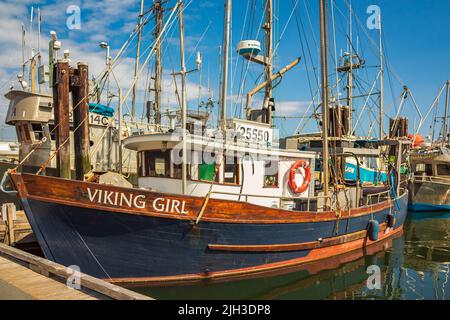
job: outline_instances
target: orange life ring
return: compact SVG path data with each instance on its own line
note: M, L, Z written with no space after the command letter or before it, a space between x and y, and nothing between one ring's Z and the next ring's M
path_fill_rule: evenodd
M291 167L288 184L293 193L301 193L305 192L308 188L310 184L311 178L311 168L310 168L308 163L304 160L297 160ZM305 172L303 182L301 186L297 186L296 182L295 181L295 176L299 168L303 168Z

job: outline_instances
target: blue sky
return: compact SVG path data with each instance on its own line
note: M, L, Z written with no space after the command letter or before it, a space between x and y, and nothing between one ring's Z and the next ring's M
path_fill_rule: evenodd
M353 12L353 43L359 53L366 61L367 68L357 74L360 91L369 91L376 78L378 70L378 30L370 30L365 26L369 15L366 11L370 5L378 5L381 10L386 62L389 67L385 76L385 108L391 117L399 101L393 105L393 99L400 96L404 83L410 88L422 112L426 112L440 88L450 76L450 0L334 0L333 4L336 47L332 31L331 0L329 9L330 45L330 84L337 82L334 72L334 48L338 55L347 49L346 35L349 23L348 6L351 1ZM139 0L118 0L98 1L90 0L50 1L0 0L0 86L2 94L7 91L11 81L15 81L21 65L20 32L21 21L27 24L27 43L30 39L28 22L31 6L40 7L43 19L42 47L45 61L50 30L55 30L63 44L63 49L70 49L72 62L87 61L93 76L100 73L104 66L104 53L98 45L99 41L106 41L110 44L113 56L126 40L136 24L139 7ZM284 76L274 93L277 105L277 116L285 116L289 119L276 119L275 123L282 136L292 134L303 116L318 88L312 67L319 74L317 42L319 38L318 0L275 0L275 44L279 43L275 60L275 71L285 66L298 56L302 56L302 63ZM217 101L219 89L219 47L222 43L224 0L207 1L185 0L186 54L189 69L195 68L196 51L201 51L203 56L202 89L202 101L208 94L208 83ZM263 33L260 29L264 7L262 0L233 1L232 30L232 49L229 91L229 116L239 116L242 102L242 96L261 80L261 67L251 65L245 73L246 63L236 56L235 48L240 40L255 39L262 40ZM179 69L178 31L175 23L169 30L164 42L164 66L165 70L163 99L167 108L177 108L173 82L169 72ZM367 102L372 111L361 111L365 101L360 99L355 102L354 121L360 118L357 134L366 135L373 124L372 135L377 132L374 116L377 112L374 100ZM134 46L133 42L119 65L114 71L123 90L128 91L133 76ZM190 108L197 109L199 73L191 73L188 77L188 95ZM81 15L81 29L69 30L66 24L69 15L65 12L70 5L79 6ZM151 19L144 29L142 62L147 58L148 49L153 41L151 35L153 24ZM144 89L147 85L147 72L149 65L138 83L138 114L145 99ZM407 102L402 113L410 119L410 128L420 120L411 103ZM2 126L0 139L14 138L14 132ZM6 99L0 99L0 118L2 122L7 109ZM317 131L315 121L309 121L303 131ZM431 115L420 131L428 135L431 120ZM176 1L171 0L166 6L168 16ZM256 108L261 99L259 94L254 100ZM152 1L146 1L145 9L149 9ZM37 46L36 35L32 46ZM244 89L239 96L239 89L242 85ZM440 105L443 111L443 100Z

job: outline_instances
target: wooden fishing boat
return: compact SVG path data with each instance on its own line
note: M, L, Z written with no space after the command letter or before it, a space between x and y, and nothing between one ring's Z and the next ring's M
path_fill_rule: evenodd
M65 265L77 265L85 273L114 282L131 284L225 278L280 269L335 256L370 246L401 231L407 214L407 191L400 189L398 198L393 198L389 191L381 195L362 195L362 190L348 189L343 192L336 187L329 199L314 192L314 153L272 148L248 148L246 152L238 152L245 142L236 142L221 150L222 141L187 135L188 149L194 154L216 143L216 157L233 152L237 155L234 163L212 162L218 174L208 176L208 166L202 162L190 164L187 192L182 191L183 182L173 158L180 140L178 133L130 137L124 141L126 147L138 151L140 189L130 189L101 184L13 172L9 174L46 258ZM299 186L307 186L302 192L292 188L291 173L300 161L303 165L294 177ZM266 155L275 160L276 173L266 174L267 164ZM305 175L305 168L310 168L310 175ZM371 230L376 224L379 230Z
M409 186L410 194L410 209L414 211L437 211L450 210L450 149L443 147L439 147L428 150L415 150L410 156L411 165L413 173Z
M408 192L399 183L391 185L388 190L377 194L367 194L359 187L330 183L331 159L338 155L329 153L328 112L323 112L322 176L320 180L315 180L315 162L320 156L315 152L281 149L273 138L272 113L275 104L271 94L272 82L297 63L298 59L274 76L270 64L263 64L267 72L266 81L251 92L249 97L266 86L266 94L262 108L252 110L248 100L247 119L227 119L227 67L231 1L227 0L221 108L220 128L209 129L201 123L198 127L187 122L186 76L184 60L183 2L179 0L171 15L179 13L182 60L182 76L181 102L182 126L163 132L131 136L120 142L123 147L137 153L138 188L127 188L104 184L9 171L0 185L4 191L17 193L22 202L29 221L46 257L61 264L78 266L82 272L120 284L174 283L260 274L312 262L366 248L401 232L407 214ZM61 76L60 82L54 82L56 123L68 123L68 103L58 95L69 96L63 81L69 82L68 77ZM326 7L321 0L321 52L326 56ZM324 67L322 77L322 92L323 110L328 110L327 71ZM61 148L58 160L61 177L67 177L64 168L70 153ZM398 143L392 159L397 168L403 163L402 145ZM57 61L55 75L68 68L68 61ZM246 58L270 62L271 53L269 49L265 57L251 56ZM56 134L67 135L67 127L61 126ZM87 102L80 100L80 106L86 110ZM9 176L13 191L6 187ZM272 17L268 4L268 20Z

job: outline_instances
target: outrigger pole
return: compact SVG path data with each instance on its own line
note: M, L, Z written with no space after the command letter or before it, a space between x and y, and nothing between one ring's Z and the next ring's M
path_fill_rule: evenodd
M328 82L327 49L327 27L326 20L327 16L325 0L319 0L320 14L320 37L321 49L321 66L322 88L322 130L323 150L322 154L323 170L323 188L324 196L327 197L329 193L329 161L328 138L328 114L329 110L328 101Z

